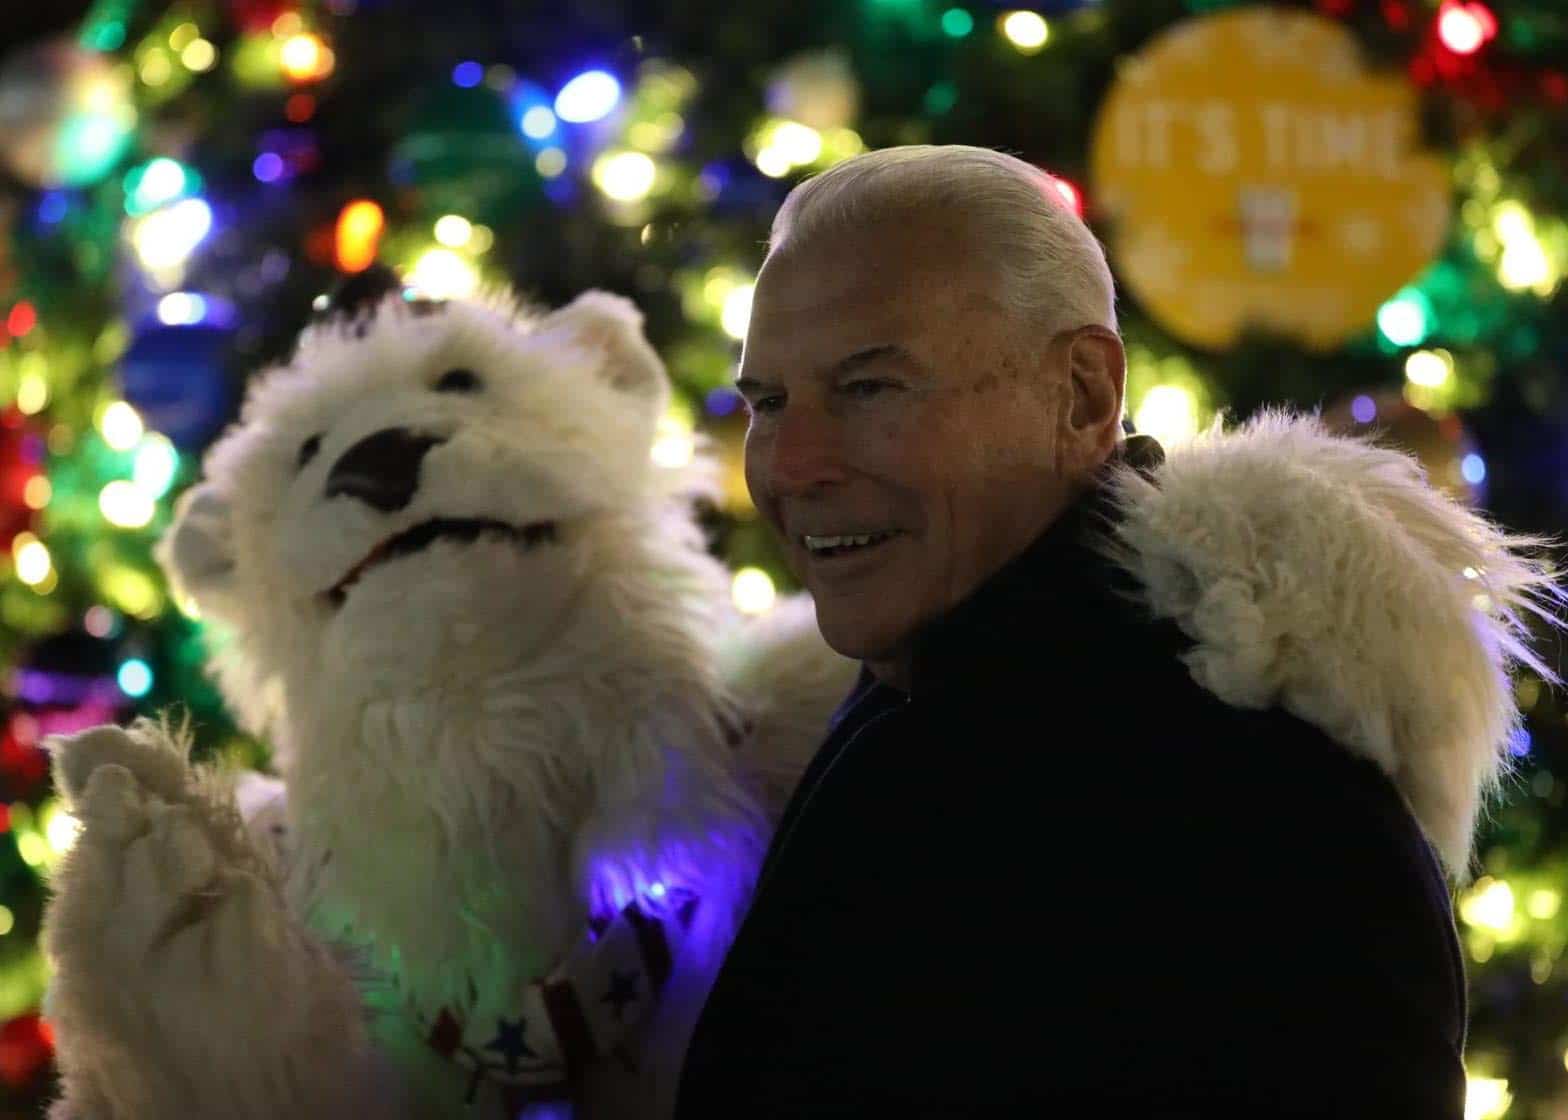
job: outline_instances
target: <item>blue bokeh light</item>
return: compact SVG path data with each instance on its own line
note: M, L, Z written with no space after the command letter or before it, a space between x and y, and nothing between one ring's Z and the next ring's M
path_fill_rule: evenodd
M150 666L140 658L130 658L120 664L117 674L117 682L120 688L128 697L139 698L146 695L152 687L153 675Z
M1461 462L1461 474L1465 481L1472 485L1478 485L1486 479L1486 469L1485 462L1479 454L1471 453L1464 456Z
M704 407L709 414L716 417L730 416L740 409L743 399L733 387L721 386L707 393L704 400Z
M69 206L69 199L65 192L57 190L52 190L44 193L38 202L37 215L39 220L47 224L55 224L62 220L68 212Z
M479 62L467 60L456 65L452 72L452 81L458 86L464 88L472 88L476 86L484 79L484 68Z
M268 151L260 154L253 163L253 173L258 180L264 183L273 183L282 177L285 171L284 161L278 153Z

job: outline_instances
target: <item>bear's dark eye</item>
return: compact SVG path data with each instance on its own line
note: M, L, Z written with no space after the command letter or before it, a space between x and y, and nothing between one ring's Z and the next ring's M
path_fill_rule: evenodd
M301 445L298 454L297 468L302 468L319 452L321 443L321 434L311 436Z
M434 385L435 392L469 393L478 391L482 386L482 382L478 375L469 369L457 368L445 372Z

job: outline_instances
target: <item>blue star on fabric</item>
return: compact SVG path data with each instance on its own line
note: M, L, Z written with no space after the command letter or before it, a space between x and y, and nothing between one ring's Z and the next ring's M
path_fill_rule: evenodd
M611 1004L614 1010L617 1022L621 1022L626 1006L639 998L637 990L638 973L634 972L625 973L612 969L610 975L611 979L609 992L602 997L601 1002Z
M497 1051L505 1058L507 1073L516 1072L519 1059L523 1057L537 1057L538 1055L528 1047L524 1038L527 1019L507 1020L501 1017L498 1021L497 1035L495 1039L485 1045L483 1049Z

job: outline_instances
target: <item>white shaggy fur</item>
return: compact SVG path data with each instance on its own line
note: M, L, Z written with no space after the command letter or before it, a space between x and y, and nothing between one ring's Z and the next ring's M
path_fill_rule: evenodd
M1506 767L1508 738L1519 722L1507 671L1519 661L1551 680L1550 670L1527 649L1526 616L1534 614L1556 626L1548 611L1562 600L1547 568L1529 554L1545 542L1511 536L1429 486L1414 459L1368 441L1332 436L1314 418L1270 412L1227 434L1217 425L1206 437L1172 451L1150 481L1127 466L1116 469L1110 485L1124 520L1109 549L1140 580L1155 616L1173 619L1197 643L1185 658L1194 680L1228 704L1257 710L1278 703L1351 750L1376 762L1393 780L1453 875L1464 877L1480 801Z
M632 1115L665 1111L691 1019L753 875L769 827L758 799L790 785L855 670L821 644L808 606L751 631L729 609L727 573L706 553L683 491L694 479L652 466L648 452L669 387L629 302L593 292L542 318L496 298L453 302L430 312L390 295L356 332L336 322L310 328L292 361L255 382L236 426L207 454L205 482L185 495L161 556L179 593L190 596L224 639L215 666L227 701L249 727L271 738L286 791L255 777L241 784L255 840L239 843L227 794L196 798L181 747L147 726L63 743L57 764L87 821L79 851L60 873L47 943L63 978L52 999L69 1102L84 1117L409 1115L419 1117L498 1115L495 1099L464 1107L465 1073L424 1047L417 1022L444 1009L497 1016L583 936L591 909L610 907L606 884L645 889L655 874L687 885L709 902L644 1043L642 1080L630 1087ZM170 964L156 935L139 944L146 966L100 952L107 912L92 874L123 875L135 843L97 822L97 795L189 808L190 843L173 854L155 831L151 858L184 868L175 884L148 874L124 903L193 930L215 953ZM363 437L401 427L442 441L423 457L412 501L390 512L324 489L331 466ZM336 607L323 595L385 539L434 518L489 518L515 526L551 522L555 538L526 548L507 538L447 539L369 568ZM607 1067L586 1088L591 1113L620 1114L618 1077ZM437 378L460 367L483 379L475 392L436 392ZM286 883L271 875L275 825L287 821ZM769 722L769 694L778 690L798 723ZM206 899L200 912L170 919L191 889ZM233 905L231 877L245 873L245 907ZM783 672L771 679L751 668L772 656ZM731 740L745 726L756 730L741 752ZM181 1077L159 1080L177 1052Z

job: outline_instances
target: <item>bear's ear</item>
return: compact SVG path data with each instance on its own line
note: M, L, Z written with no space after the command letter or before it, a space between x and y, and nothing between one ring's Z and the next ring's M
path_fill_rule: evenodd
M662 405L669 391L667 376L662 361L645 338L642 329L643 316L636 306L626 298L602 291L588 291L540 321L532 333L532 338L543 345L568 347L590 357L595 373L614 389L657 401Z
M204 608L214 600L224 597L233 586L235 575L235 556L232 532L232 513L229 499L211 483L204 483L187 490L178 501L173 524L158 543L155 554L176 593L189 598Z

